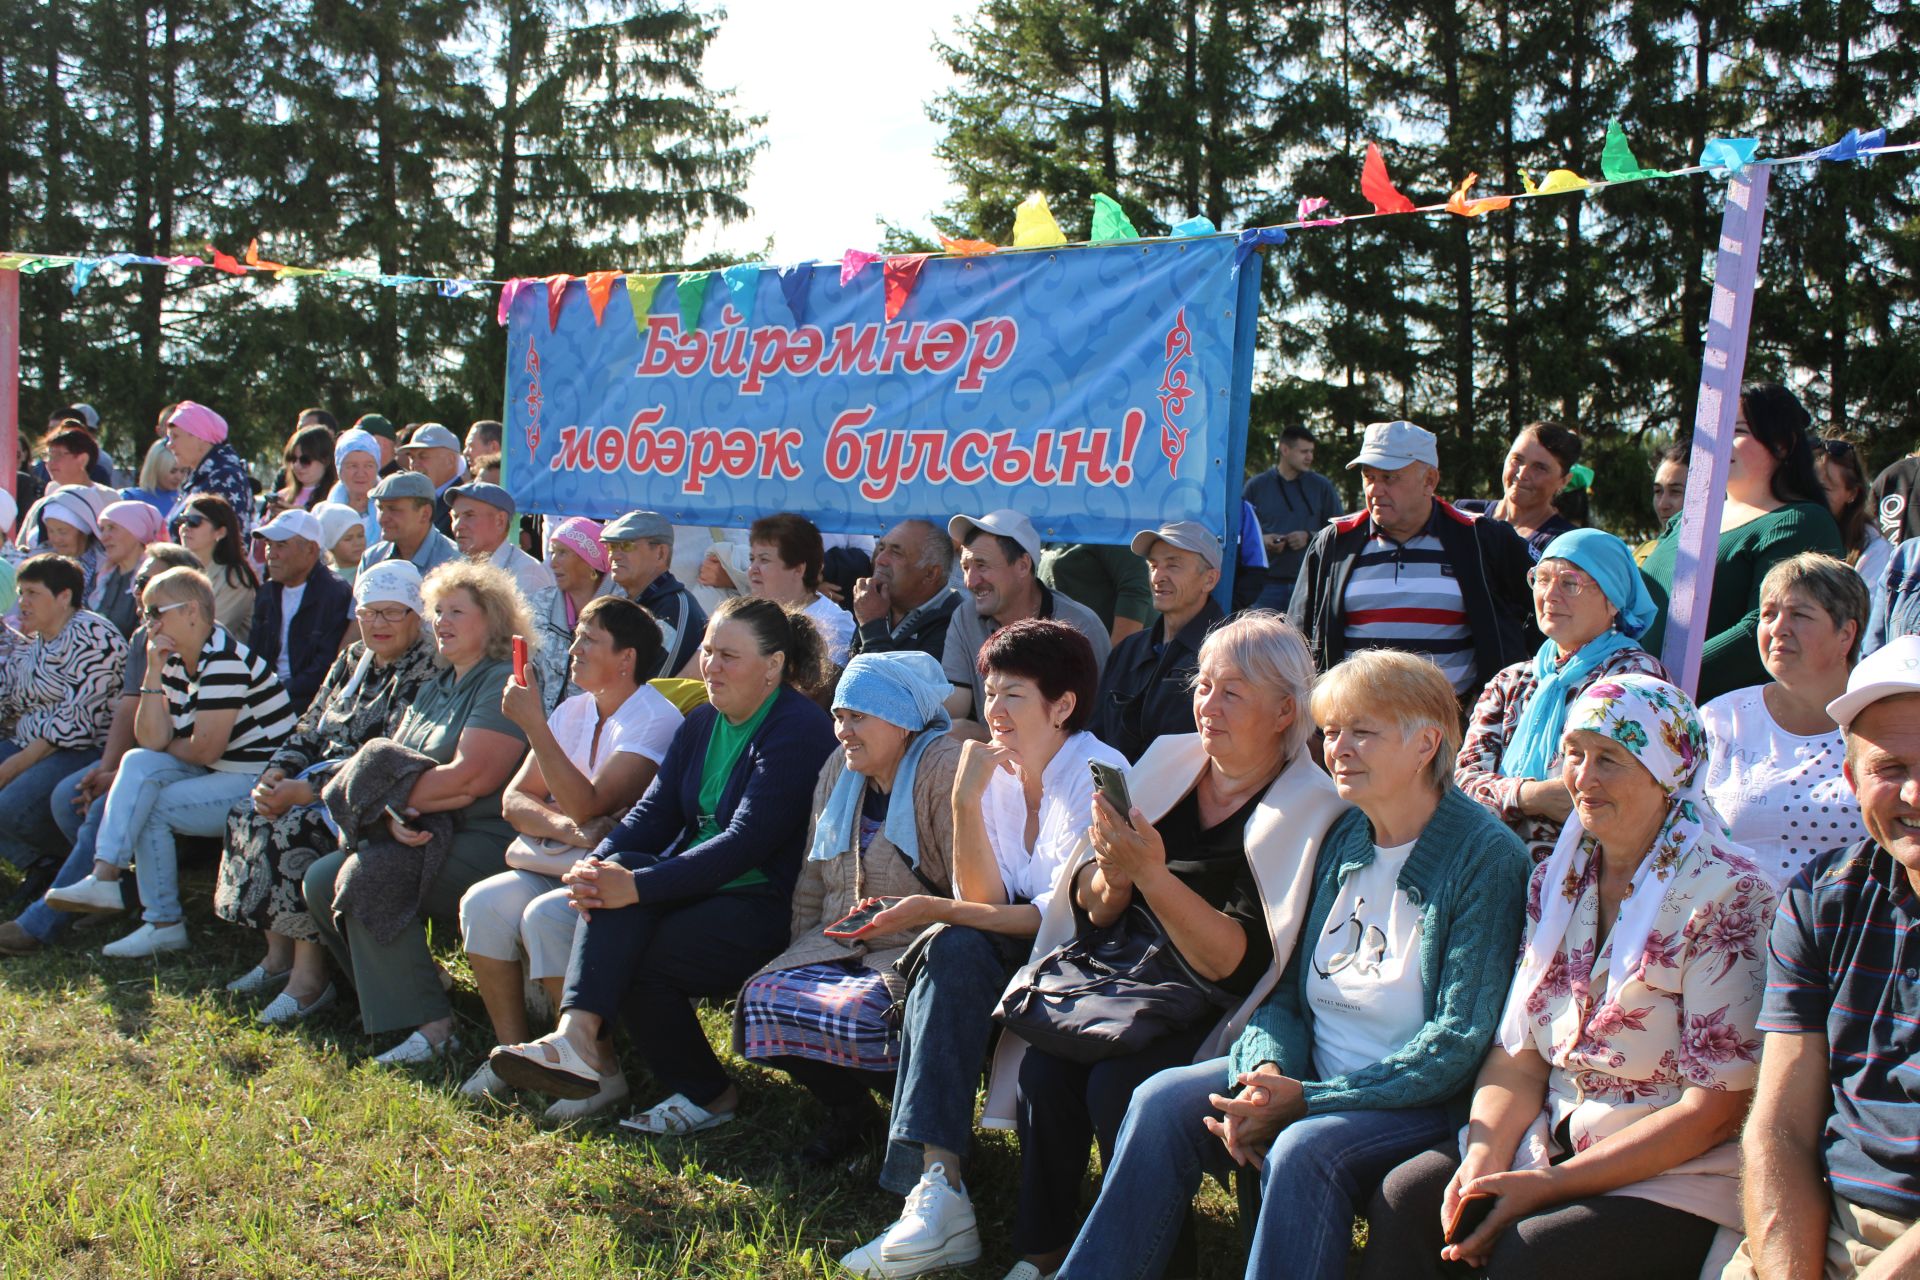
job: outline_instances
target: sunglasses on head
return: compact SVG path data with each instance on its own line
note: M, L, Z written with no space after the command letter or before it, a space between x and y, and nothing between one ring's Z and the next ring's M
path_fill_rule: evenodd
M1855 446L1849 441L1843 439L1827 438L1821 438L1818 443L1827 456L1835 458L1843 458L1851 456L1855 453Z

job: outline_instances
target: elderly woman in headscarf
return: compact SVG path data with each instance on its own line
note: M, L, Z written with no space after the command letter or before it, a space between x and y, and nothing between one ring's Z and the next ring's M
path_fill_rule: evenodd
M338 436L334 446L334 460L338 481L327 494L328 501L343 505L355 512L362 522L366 544L370 545L382 540L375 509L369 495L381 478L382 456L379 438L362 428L354 427Z
M570 652L583 608L597 597L618 593L608 573L609 555L600 540L601 525L582 517L572 517L557 524L547 541L546 561L555 585L539 590L530 600L536 624L541 627L546 639L534 661L542 689L552 691L556 700L579 695L581 688L570 681ZM674 635L664 622L655 619L662 629L666 655L673 653ZM660 673L651 669L637 672L642 683Z
M1576 529L1553 538L1528 576L1539 628L1547 638L1533 659L1504 668L1488 682L1476 703L1455 766L1456 785L1502 820L1526 843L1536 863L1550 853L1571 810L1572 797L1558 767L1562 730L1569 705L1597 681L1636 672L1665 680L1666 668L1634 641L1651 625L1657 611L1625 542L1598 529Z
M66 556L81 565L85 580L83 596L77 603L90 608L98 599L107 558L100 540L100 520L104 511L116 501L113 491L95 487L74 485L61 488L44 498L35 508L37 546L39 550Z
M1631 1275L1694 1280L1721 1226L1738 1231L1739 1132L1760 1065L1756 1023L1765 990L1768 928L1776 909L1776 894L1743 847L1733 843L1705 791L1707 736L1698 709L1686 693L1654 677L1636 674L1594 683L1565 716L1562 779L1574 798L1573 817L1530 883L1525 944L1494 1047L1479 1075L1466 1130L1390 1173L1373 1205L1362 1277L1441 1277L1462 1262L1491 1277ZM1474 1197L1494 1197L1483 1222L1445 1241L1443 1225Z
M223 417L212 409L192 401L182 401L172 407L163 427L167 444L187 474L178 489L176 507L183 507L196 495L211 495L223 498L231 506L243 532L252 529L256 510L246 465L228 440L228 425Z
M846 918L865 907L867 915L910 898L951 899L952 791L960 755L943 702L951 687L937 660L919 651L860 654L846 668L831 703L840 750L829 756L815 788L810 849L793 893L791 946L746 983L735 1013L735 1046L746 1058L786 1071L828 1109L824 1122L799 1153L804 1163L824 1164L882 1135L881 1114L870 1091L892 1088L891 1074L899 1062L899 1037L883 1016L903 990L893 965L919 930L892 931Z
M338 847L339 839L320 800L320 791L335 770L372 738L392 736L422 687L436 674L434 641L424 626L420 572L408 561L389 561L374 567L356 583L353 597L360 636L338 656L292 734L271 759L248 798L230 811L214 903L216 914L227 921L263 931L267 951L261 961L228 985L228 990L247 996L278 993L257 1016L261 1024L274 1025L301 1020L333 1001L334 989L327 978L326 951L303 896L303 878L314 860Z
M160 511L145 501L123 500L109 504L100 511L98 523L99 537L105 563L93 592L88 596L87 607L113 623L123 637L130 637L139 624L138 607L131 586L150 545L167 541L167 527Z

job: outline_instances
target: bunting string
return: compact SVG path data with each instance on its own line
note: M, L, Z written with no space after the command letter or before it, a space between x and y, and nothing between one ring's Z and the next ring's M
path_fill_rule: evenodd
M208 244L205 258L195 255L153 256L119 252L100 256L0 250L0 269L30 275L66 268L75 295L100 273L141 266L186 272L209 270L232 277L354 282L385 287L425 286L450 299L498 289L496 317L504 326L516 297L524 288L545 287L549 327L556 326L571 283L580 282L598 325L616 284L624 284L637 326L644 327L662 283L672 282L673 308L684 330L697 329L711 285L742 324L751 323L761 272L775 272L787 306L800 321L815 268L837 268L841 287L855 287L870 264L881 263L879 298L888 320L898 315L928 258L971 259L1127 242L1146 244L1189 238L1231 237L1237 241L1236 262L1263 248L1284 244L1293 232L1392 217L1476 217L1513 208L1517 203L1644 182L1687 179L1704 174L1721 180L1752 167L1857 162L1920 150L1920 141L1888 145L1886 129L1851 129L1832 144L1797 155L1759 160L1755 139L1717 138L1708 141L1694 164L1669 170L1643 166L1619 122L1610 120L1602 148L1600 179L1591 180L1568 168L1555 168L1537 179L1523 171L1521 192L1472 195L1479 175L1468 173L1441 201L1419 205L1395 186L1378 144L1367 144L1359 186L1372 212L1340 214L1323 195L1300 197L1294 221L1230 231L1200 216L1174 226L1166 237L1141 237L1118 202L1104 193L1094 195L1089 239L1068 241L1042 193L1033 194L1017 208L1011 244L1003 246L983 239L939 236L942 253L885 254L851 247L840 258L791 264L739 263L716 270L646 273L617 270L506 279L395 274L295 265L264 258L255 239L239 259Z

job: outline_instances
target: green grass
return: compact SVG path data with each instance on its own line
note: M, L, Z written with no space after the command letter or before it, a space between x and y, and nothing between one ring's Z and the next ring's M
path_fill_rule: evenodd
M221 985L258 959L255 937L210 917L211 869L202 865L185 876L194 949L152 962L106 961L97 948L133 926L123 921L72 933L60 947L0 965L0 1277L437 1277L819 1277L840 1274L833 1260L892 1221L900 1202L875 1186L873 1158L850 1170L813 1173L788 1158L822 1117L815 1102L783 1076L730 1060L744 1103L735 1123L694 1139L647 1142L607 1121L555 1132L537 1126L539 1099L522 1106L466 1103L453 1090L493 1041L477 999L464 981L455 998L463 1052L425 1073L389 1072L368 1060L388 1043L362 1037L350 999L294 1031L258 1028L251 1003L226 995ZM986 1247L981 1264L954 1277L999 1277L1014 1260L1007 1237L1018 1166L1011 1135L981 1135L970 1174ZM1205 1274L1236 1273L1237 1243L1224 1194L1212 1186L1203 1200L1202 1255ZM725 1010L703 1013L715 1045L726 1044ZM639 1106L663 1092L630 1066ZM465 965L443 938L440 959L464 979Z

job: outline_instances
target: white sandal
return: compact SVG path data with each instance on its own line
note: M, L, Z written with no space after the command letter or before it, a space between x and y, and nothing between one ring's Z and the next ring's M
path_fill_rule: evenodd
M522 1044L497 1046L489 1056L488 1062L497 1076L514 1088L544 1093L566 1099L585 1099L594 1097L602 1087L602 1075L584 1060L566 1037L557 1034Z
M736 1113L731 1111L714 1113L694 1104L683 1094L677 1094L648 1109L619 1121L621 1127L655 1136L684 1136L712 1129L731 1121Z

